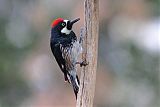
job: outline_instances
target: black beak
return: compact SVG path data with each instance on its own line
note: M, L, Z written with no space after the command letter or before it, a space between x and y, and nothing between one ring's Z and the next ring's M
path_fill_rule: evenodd
M71 21L71 25L72 25L78 21L80 20L80 18L76 18L78 19L75 19Z
M80 18L76 18L78 19L71 20L67 25L67 29L70 30L72 29L73 24L80 20Z

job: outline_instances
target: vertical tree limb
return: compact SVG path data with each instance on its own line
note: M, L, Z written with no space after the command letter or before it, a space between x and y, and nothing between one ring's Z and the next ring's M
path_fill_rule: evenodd
M98 46L98 42L99 26L99 0L85 0L85 31L83 45L83 52L82 59L88 62L89 63L87 66L83 67L81 72L80 87L78 95L77 103L77 107L93 107L94 94L95 90L96 77L97 63Z

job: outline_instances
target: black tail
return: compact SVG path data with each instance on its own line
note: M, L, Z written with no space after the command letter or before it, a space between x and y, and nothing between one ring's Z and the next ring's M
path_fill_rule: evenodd
M79 89L79 83L80 85L79 80L77 75L75 76L70 74L69 76L71 81L72 86L77 100L77 96Z

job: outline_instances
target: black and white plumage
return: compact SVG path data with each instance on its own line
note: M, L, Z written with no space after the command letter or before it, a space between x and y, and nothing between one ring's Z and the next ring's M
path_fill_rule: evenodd
M77 60L78 60L78 55L81 53L82 49L80 42L78 41L76 36L74 32L72 30L72 25L79 20L80 20L79 18L72 21L68 20L64 20L61 18L57 18L52 24L51 35L50 44L52 52L61 70L64 74L65 81L67 81L72 84L74 92L77 99L77 94L79 90L79 81L78 77L76 73L76 68L75 68Z

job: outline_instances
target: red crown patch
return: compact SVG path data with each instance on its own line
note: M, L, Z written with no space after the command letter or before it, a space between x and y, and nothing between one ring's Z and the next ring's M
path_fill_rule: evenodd
M58 24L58 23L63 22L64 19L62 18L58 18L52 22L51 26L52 28Z

